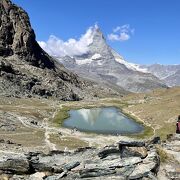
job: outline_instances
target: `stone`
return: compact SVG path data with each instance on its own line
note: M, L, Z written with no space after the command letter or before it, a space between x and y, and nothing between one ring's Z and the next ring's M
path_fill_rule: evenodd
M142 161L142 159L138 157L132 157L120 159L120 157L113 159L105 159L98 161L99 160L89 161L85 164L85 168L89 169L100 168L110 168L112 169L119 168L127 166L131 166L135 164L141 163Z
M167 140L170 141L171 141L172 137L173 139L173 134L167 134Z
M94 149L96 148L90 147L79 147L81 148L77 148L74 152L74 153L85 152L85 151L91 149L89 150Z
M68 163L62 166L62 167L64 170L68 170L68 171L80 165L80 162L71 162L73 163Z
M115 154L120 154L120 151L118 147L116 146L107 146L98 152L98 156L101 158L104 158L108 156L108 155Z
M46 173L44 172L37 172L31 175L30 176L28 180L42 180L45 176L46 178Z
M4 139L0 139L0 143L5 143L5 140Z
M7 153L0 153L0 170L3 170L1 171L6 172L14 174L14 173L21 174L27 173L29 170L29 163L27 159L23 154Z
M129 179L138 179L143 177L147 177L150 171L155 167L155 163L154 162L150 162L147 164L140 164L137 166L135 168L131 175L130 174Z
M153 137L150 141L149 144L160 144L161 142L161 140L159 136L157 136Z
M134 171L132 173L129 177L129 179L136 179L144 177L147 177L151 172L155 175L157 175L157 173L159 170L160 163L160 159L159 156L155 150L151 151L150 151L148 155L143 161L144 162L135 167Z
M138 140L140 141L136 140L132 140L134 139L130 140L120 140L118 143L119 146L135 147L141 147L145 146L145 142L143 141Z
M143 161L142 160L142 159L138 157L131 157L127 158L119 159L114 160L107 164L108 167L111 168L115 167L116 168L127 166L131 166L135 164L137 164Z
M66 176L67 174L67 172L62 172L61 174L57 174L50 176L49 176L43 179L48 180L58 180Z
M95 168L93 169L85 169L80 171L79 173L81 178L83 178L96 177L103 176L111 174L115 174L117 172L115 170L107 169L103 169Z
M173 171L172 169L167 171L166 172L166 173L169 179L178 180L180 179L180 172L178 171Z
M10 176L6 174L0 174L0 180L9 180L10 178Z
M9 177L11 178L7 180L28 180L29 176L27 175L18 175L16 174L11 177Z
M147 157L148 153L146 148L144 147L128 147L124 149L123 152L123 157L139 157L143 159Z
M121 176L125 178L126 180L128 177L133 171L135 167L135 165L130 165L132 166L126 166L121 168L117 168L116 170L116 174L117 176Z

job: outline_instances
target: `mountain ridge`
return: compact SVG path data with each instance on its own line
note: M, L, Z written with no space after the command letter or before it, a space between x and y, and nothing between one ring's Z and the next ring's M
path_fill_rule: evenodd
M148 71L156 76L160 79L164 81L167 84L165 85L172 86L180 86L180 65L167 65L157 64L154 64L150 65L146 65L148 66L144 65L143 67L143 65L140 67L147 69L147 71Z
M91 76L99 82L104 81L116 85L120 88L122 88L128 91L135 92L143 92L150 91L156 88L167 87L164 83L156 77L150 73L139 71L136 69L132 69L134 68L132 63L129 63L130 68L127 67L127 62L116 52L116 57L113 49L106 43L106 39L104 38L103 34L99 28L99 27L95 26L92 33L93 37L92 36L93 41L89 44L88 48L89 48L87 53L81 56L67 57L62 57L58 58L60 62L64 64L68 68L73 71L83 76ZM117 59L117 57L122 60L121 64Z

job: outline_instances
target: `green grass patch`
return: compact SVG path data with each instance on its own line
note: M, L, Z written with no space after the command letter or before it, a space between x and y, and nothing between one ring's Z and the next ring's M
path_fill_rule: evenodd
M140 139L143 139L151 137L154 135L154 131L152 127L145 125L144 123L134 116L130 114L129 114L122 110L122 113L126 115L128 118L132 119L136 122L142 125L143 125L144 129L145 130L141 133L131 135L127 135L127 136Z
M60 149L65 150L63 149L67 147L69 149L76 149L82 147L86 147L90 145L86 142L75 137L64 137L60 136L57 134L52 134L51 133L50 138L49 140L53 143L57 145L56 146Z
M159 153L161 163L165 163L171 160L171 159L168 154L167 154L165 150L164 150L160 147L159 146L155 148L157 148L158 155Z
M152 128L148 126L144 126L144 131L141 133L132 135L131 137L140 139L144 139L152 137L154 134L154 132Z
M69 107L63 106L56 114L53 120L53 123L56 127L59 126L57 127L62 126L63 121L69 117L70 116L68 112L70 109Z
M156 130L156 136L160 136L162 140L163 140L167 139L167 135L169 134L173 134L176 130L176 126L175 123L164 123L164 127L163 125L160 129Z

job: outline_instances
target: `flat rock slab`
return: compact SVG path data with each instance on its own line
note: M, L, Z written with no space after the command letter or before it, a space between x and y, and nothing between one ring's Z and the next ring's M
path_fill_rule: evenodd
M118 143L119 146L123 146L134 147L141 147L145 146L145 142L143 141L132 140L134 139L130 140L120 140Z
M111 174L115 174L117 172L115 170L107 169L103 169L96 168L92 169L86 169L79 172L81 178L96 177L103 176Z
M137 179L148 176L149 172L154 168L156 164L154 162L150 162L147 164L141 164L137 165L132 173L129 177L129 179Z
M79 179L83 178L90 179L94 178L107 179L135 179L147 177L154 177L158 171L159 163L159 157L157 153L155 147L148 150L144 147L141 147L142 144L138 144L138 146L134 148L130 147L125 148L130 152L134 152L132 154L122 158L120 156L118 146L107 146L101 150L88 148L72 152L56 151L52 151L47 154L40 152L32 152L25 154L21 154L4 152L0 152L0 170L4 173L16 174L18 176L14 176L12 180L17 180L19 175L24 174L25 179L32 180L36 180L45 179L50 180L69 179ZM141 151L139 150L146 151L144 156L140 155L136 156L136 152ZM133 141L135 145L141 141Z
M114 147L106 147L98 152L98 156L101 158L104 158L108 156L108 155L115 154L120 154L120 151L118 147L116 146L112 146Z
M148 153L146 148L144 147L126 147L123 151L123 157L139 157L143 159L146 157L147 157Z
M2 152L4 153L0 153L0 170L5 171L3 172L14 173L20 174L27 173L29 170L29 163L25 155L21 154L10 153Z
M131 158L126 158L122 159L118 158L110 160L110 159L89 161L90 162L85 162L85 168L89 169L102 168L102 169L105 168L118 168L126 166L131 166L135 164L141 163L142 161L142 159L138 157L129 157Z

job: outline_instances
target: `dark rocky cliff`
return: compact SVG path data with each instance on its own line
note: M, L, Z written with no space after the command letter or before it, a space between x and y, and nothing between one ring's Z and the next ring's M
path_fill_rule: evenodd
M28 15L22 8L18 7L10 2L9 0L1 0L0 3L0 30L1 28L0 35L0 55L5 57L13 55L16 55L20 58L25 60L31 64L38 67L45 68L45 67L50 68L54 68L54 63L50 57L42 50L38 44L35 39L35 34L32 28L31 27Z
M92 96L95 90L91 82L84 81L75 74L67 70L62 64L58 63L43 50L41 48L36 41L35 34L31 26L29 18L27 13L21 8L12 3L10 0L0 0L0 95L17 96L26 96L30 97L32 96L51 97L60 99L65 100L78 100L87 96Z

